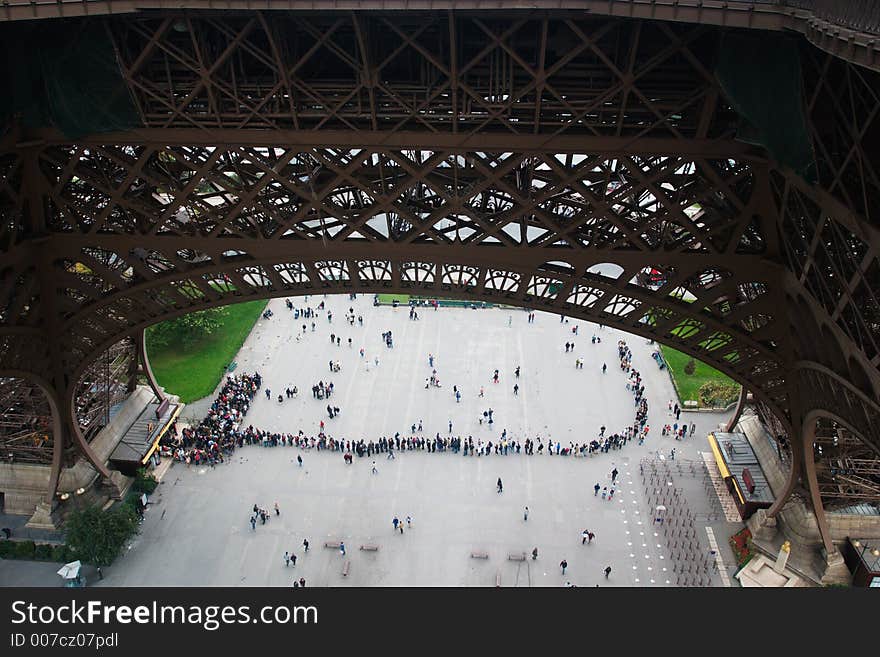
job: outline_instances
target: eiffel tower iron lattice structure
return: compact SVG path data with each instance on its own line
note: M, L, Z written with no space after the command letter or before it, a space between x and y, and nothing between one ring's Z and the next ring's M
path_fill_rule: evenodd
M186 313L249 299L331 292L396 292L502 302L599 322L673 346L735 378L776 426L791 464L789 482L769 514L776 515L800 483L809 491L826 548L833 549L822 505L877 498L877 460L880 456L880 64L862 36L878 26L849 16L824 16L856 33L849 50L813 32L784 34L760 7L753 25L736 20L739 2L704 8L706 13L644 16L645 3L585 2L592 10L481 10L478 2L422 11L203 11L195 1L191 10L122 11L117 15L38 22L53 40L43 57L22 62L14 46L34 36L33 21L6 22L9 104L0 108L0 377L5 413L0 424L4 456L52 465L46 501L54 497L60 470L82 456L105 478L110 472L88 447L92 433L149 368L142 342L145 327ZM751 98L737 75L747 68L750 53L782 52L796 67L779 77L768 59L750 71ZM16 2L10 2L6 18L30 18ZM828 447L829 430L846 433L840 446ZM833 485L848 471L855 484Z

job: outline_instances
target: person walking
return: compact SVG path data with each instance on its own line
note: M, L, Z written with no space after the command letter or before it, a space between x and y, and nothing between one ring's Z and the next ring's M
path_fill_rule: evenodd
M290 560L293 566L295 567L296 565L297 558L295 554L296 553L291 552L290 555Z
M290 556L289 554L286 550L283 556L283 560L286 568L287 566L288 568L290 561Z
M592 532L588 532L588 537L587 544L590 544L594 538L595 536L596 535Z
M563 559L559 564L561 568L563 576L565 573L566 569L568 565L567 560Z
M392 521L394 531L397 531L400 520L395 516Z
M527 521L528 520L529 510L528 506L525 506L523 515L524 521Z
M518 392L519 388L518 384L515 384L513 387L513 391L515 396L518 396Z
M589 531L585 528L582 533L582 545L585 544L589 535Z
M372 474L376 475L378 472L375 460L373 460L372 463Z
M308 552L309 548L309 543L308 539L304 539L303 543L304 551L304 552Z
M275 509L276 516L280 516L280 513L279 504L276 500L274 503L274 511Z
M503 487L501 478L499 477L497 481L497 491L499 494L503 492Z
M342 556L345 556L346 553L345 546L344 542L340 542L340 551Z
M617 477L619 473L615 466L615 468L611 471L611 474L612 484L615 483Z
M299 583L300 587L304 587L306 586L306 582L304 578L302 576L299 581Z
M410 529L411 529L412 521L412 517L408 515L406 518L407 528Z
M601 488L599 483L596 483L594 487L594 496L597 496L600 489Z
M256 516L251 516L250 521L250 523L252 527L252 531L255 531L256 521Z
M609 564L604 570L606 580L609 576L612 570L611 566Z
M537 559L538 554L538 550L537 547L533 548L531 555L533 561Z
M303 460L300 454L297 457L298 466L301 467L303 466Z

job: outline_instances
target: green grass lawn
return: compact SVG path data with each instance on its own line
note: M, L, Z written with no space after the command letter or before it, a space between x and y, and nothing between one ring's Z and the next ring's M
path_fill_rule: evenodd
M392 305L392 301L396 299L401 306L405 306L409 304L411 300L420 301L428 301L434 299L438 299L440 303L441 307L469 307L475 303L478 307L482 305L487 308L497 307L499 305L477 301L447 298L443 297L434 297L418 296L403 294L378 294L378 301L380 305Z
M739 386L726 375L712 367L694 358L695 368L693 375L685 374L684 367L691 357L671 347L660 345L661 353L669 368L672 375L673 382L678 394L680 403L689 400L699 401L699 389L706 382L715 380L721 383Z
M211 394L225 372L225 367L235 356L268 302L261 300L235 304L225 307L223 327L186 350L172 343L164 347L151 345L149 328L147 332L147 347L152 369L160 386L164 387L168 392L179 396L182 402L187 403L200 399Z
M392 304L393 300L396 299L400 305L405 305L409 304L410 300L410 295L404 294L378 294L378 302L381 304Z

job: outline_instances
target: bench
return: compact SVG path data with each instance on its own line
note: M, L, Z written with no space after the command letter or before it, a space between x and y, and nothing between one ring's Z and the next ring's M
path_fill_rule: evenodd
M350 570L351 562L350 560L346 560L343 566L342 573L344 577L348 576Z
M374 551L374 552L379 550L379 546L375 544L365 544L360 546L360 550L365 551Z
M496 574L496 587L501 587L501 571L499 570Z
M697 401L695 400L686 400L683 402L683 406L687 408L697 408L699 405Z
M475 551L470 554L471 558L480 559L488 559L489 557L488 553L480 551Z
M164 398L160 403L155 412L156 418L161 420L162 415L167 411L170 406L170 402L168 398Z
M337 541L326 541L328 542L324 542L324 547L327 548L332 548L339 549L341 545L341 543Z
M526 561L526 553L525 552L521 553L508 553L508 560L513 561Z

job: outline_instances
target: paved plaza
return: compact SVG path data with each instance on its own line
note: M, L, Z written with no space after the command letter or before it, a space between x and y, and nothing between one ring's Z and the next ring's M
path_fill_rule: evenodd
M580 443L595 438L603 424L611 434L632 423L635 409L617 362L617 340L626 339L646 386L651 433L643 446L633 440L622 449L584 458L542 455L470 456L448 453L398 452L394 461L381 454L345 464L341 452L248 446L236 451L230 463L213 468L174 464L164 475L148 509L142 531L125 555L107 570L103 585L118 586L289 586L294 578L305 577L308 586L494 586L498 580L502 586L673 586L667 547L652 524L638 468L642 459L667 458L674 446L677 461L702 461L706 434L728 416L714 413L682 413L682 421L697 423L696 437L680 442L659 435L662 424L675 422L666 409L674 395L670 378L650 358L654 345L639 337L538 311L532 324L521 309L418 309L419 321L410 321L407 307L372 307L372 295L292 298L299 308L325 302L333 316L330 324L324 311L315 320L295 320L281 298L270 302L274 317L260 320L237 357L238 372L260 371L273 399L259 391L245 422L279 432L316 434L322 419L333 438L369 439L409 434L411 424L422 422L425 436L456 434L496 442L504 429L519 442L527 437ZM320 380L336 384L332 402L342 412L329 420L325 401L313 399L310 388ZM282 513L252 531L249 520L254 503L271 510L277 500ZM594 483L610 487L610 471L616 467L620 473L613 501L593 496ZM425 389L429 352L443 387ZM538 560L511 561L508 556L538 547ZM391 527L394 516L414 519L402 535ZM278 403L277 394L296 384L299 398ZM344 321L349 307L364 318L363 326ZM493 408L495 425L479 424L484 409ZM296 566L284 568L283 552L296 552ZM581 545L583 528L597 535L591 545ZM344 540L346 555L322 545ZM393 331L394 349L386 348L380 335ZM330 333L342 336L342 347L330 346ZM697 490L691 506L709 505ZM342 370L331 374L328 361L338 361ZM453 385L463 391L460 404L454 400ZM574 353L565 353L566 341L576 343ZM493 370L500 369L500 383L492 384ZM312 548L304 555L302 539L309 539ZM365 544L379 545L378 551L359 550ZM497 478L503 478L504 492L496 493ZM489 559L471 558L472 552L485 552ZM563 558L569 564L564 576L558 564ZM584 359L584 369L575 369L575 358ZM726 544L720 554L732 565ZM341 574L346 561L351 561L348 576ZM601 344L591 344L591 335L601 336ZM308 331L297 340L304 321Z

